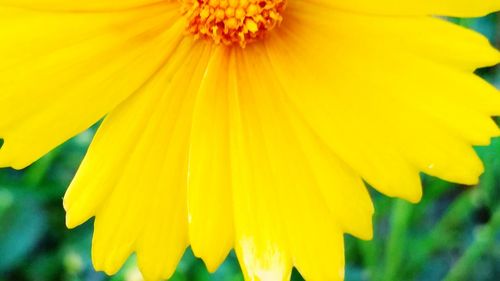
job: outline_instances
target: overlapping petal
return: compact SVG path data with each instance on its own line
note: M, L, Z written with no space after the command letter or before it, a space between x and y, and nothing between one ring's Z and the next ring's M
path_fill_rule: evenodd
M0 135L5 142L0 153L0 166L25 167L64 141L92 125L143 85L168 59L182 37L183 25L177 14L177 5L163 3L161 4L120 12L87 12L81 13L59 12L46 12L0 6L0 37L2 41L0 48L2 59L0 63Z
M0 36L10 43L0 45L0 116L0 136L6 140L0 152L0 165L22 168L108 113L64 199L68 227L74 227L95 216L93 259L96 269L114 274L133 251L137 252L139 265L147 281L170 277L188 244L213 272L234 247L247 280L288 280L294 265L307 280L343 280L343 233L348 233L364 239L371 239L373 206L363 180L388 196L396 196L415 202L421 198L420 172L465 184L475 184L483 168L471 145L484 145L500 133L491 116L500 114L499 91L473 74L476 68L499 63L500 55L482 36L428 15L474 16L500 9L498 1L363 1L290 0L282 24L264 40L250 44L245 48L220 46L186 37L176 2L151 0L108 1L0 0Z
M188 168L188 151L190 128L195 97L210 54L210 45L193 45L192 40L184 40L170 63L166 66L140 91L113 111L104 121L97 134L81 167L71 185L64 199L68 226L73 227L96 215L93 245L93 260L96 268L112 274L118 270L132 251L136 251L143 274L150 280L157 280L170 276L188 244L188 221L186 191Z
M366 180L384 193L416 201L421 195L418 172L422 171L449 180L473 185L482 171L482 165L471 148L471 144L487 144L490 138L498 135L498 129L489 116L499 114L500 105L498 91L471 73L473 68L497 63L500 55L483 39L478 38L463 44L472 45L471 51L478 51L481 55L469 55L476 60L462 61L438 58L440 53L453 52L467 52L468 47L460 44L449 44L446 48L437 38L443 27L454 31L447 34L459 43L473 35L467 31L431 18L382 18L334 10L326 11L323 6L294 2L288 9L288 22L283 24L283 28L266 42L276 77L284 87L289 99L316 132L338 156L344 160ZM408 34L395 32L398 27L390 29L387 21L404 26L409 30ZM409 39L418 32L431 35L425 38ZM430 48L418 48L425 41Z
M24 8L32 10L53 11L78 12L93 12L116 11L138 8L161 3L170 3L175 2L170 0L123 0L119 1L113 0L73 0L69 1L65 0L0 0L0 5L10 7Z
M190 243L194 254L202 258L210 271L215 271L224 260L234 244L234 229L233 206L232 194L231 179L234 175L230 164L239 160L230 158L229 143L230 127L229 102L229 93L234 89L231 89L228 75L231 71L228 57L230 53L229 49L218 47L214 52L210 59L198 90L194 112L190 138L188 192L188 202Z
M496 0L421 0L417 1L407 0L383 0L379 1L367 0L305 0L305 2L312 2L342 10L347 10L353 12L386 15L412 16L431 15L453 16L460 17L472 17L483 16L489 13L500 10L500 2Z
M343 208L333 200L347 200L346 204L353 206L351 219L354 223L345 230L370 236L372 208L365 189L358 178L326 149L323 154L309 155L317 146L321 147L321 142L314 139L313 135L290 109L277 80L272 80L273 76L262 49L256 46L251 50L236 52L235 59L238 63L233 70L237 73L238 91L231 99L232 123L232 146L234 181L233 189L234 195L236 235L236 251L248 280L288 280L292 265L296 266L305 277L311 280L341 280L343 271L343 245L342 238L343 218L336 208ZM314 173L319 166L328 164L329 173L316 178ZM342 188L338 186L328 186L332 183L344 183L353 184ZM320 239L317 235L324 235L327 240ZM322 193L326 189L332 197Z

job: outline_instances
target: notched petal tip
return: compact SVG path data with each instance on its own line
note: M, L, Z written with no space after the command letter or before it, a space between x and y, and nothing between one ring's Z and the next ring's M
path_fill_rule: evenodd
M13 140L6 141L5 138L2 138L0 144L0 168L5 168L9 167L18 170L22 170L26 168L40 158L36 156L33 160L33 155L29 155L20 147L16 148L11 145L19 141L11 141Z
M497 49L489 40L489 39L483 36L485 49L484 47L481 55L485 58L483 62L480 66L480 68L485 67L493 67L499 64L500 64L500 50Z
M193 252L194 252L196 257L202 259L203 262L206 268L209 273L215 273L222 263L224 262L225 258L228 255L225 255L221 258L217 259L211 258L205 258L202 256L208 256L206 255L200 255L196 254L195 250L193 248Z
M411 203L416 204L420 202L422 198L423 195L422 188L417 188L419 189L416 189L406 197L404 199L410 202Z
M115 258L111 253L105 252L100 252L96 251L95 243L93 240L92 246L91 257L93 266L96 271L103 272L109 276L115 275L121 268L126 260L120 260Z
M87 209L83 207L81 201L76 204L65 197L63 200L63 207L66 212L65 221L66 227L70 229L76 228L78 226L84 223L96 214L91 212Z
M4 140L2 138L2 145L0 148L0 168L7 168L9 167L18 170L20 170L25 167L22 167L18 166L14 167L12 164L11 156L8 152L8 147L6 147L6 144Z
M68 229L72 229L76 227L77 226L72 219L70 213L67 212L65 218L65 224Z
M495 57L496 55L495 64L500 64L500 50L499 50L494 47L491 47L494 49Z
M476 168L475 166L474 169L470 169L469 173L464 173L464 174L460 181L457 181L458 183L466 185L473 186L477 185L480 181L480 177L481 177L485 170L483 162L481 161L477 155L475 155L477 160Z
M151 260L146 260L142 259L140 254L138 254L138 266L142 276L145 281L152 281L169 280L174 274L177 266L167 265L167 267L164 263L158 262L154 265Z
M83 223L82 221L75 216L73 212L67 210L66 213L65 220L65 224L68 229L73 229L77 227Z
M477 186L480 182L480 178L483 173L482 171L480 174L474 177L471 177L464 180L460 182L462 184L466 186Z
M350 232L348 233L362 240L368 241L373 239L373 222L371 217L370 216L370 220L366 223L364 228L360 231L354 232Z
M203 260L203 261L208 272L212 274L216 272L219 267L221 263L222 262L210 262L206 260Z

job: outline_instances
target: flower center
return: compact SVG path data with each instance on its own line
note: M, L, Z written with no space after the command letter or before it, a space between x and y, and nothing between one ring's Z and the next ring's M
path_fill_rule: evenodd
M189 24L187 30L197 38L209 39L218 44L222 43L226 45L238 44L242 47L251 42L255 41L264 37L267 32L281 23L282 19L281 13L285 8L287 0L180 0L182 4L182 12L188 19Z

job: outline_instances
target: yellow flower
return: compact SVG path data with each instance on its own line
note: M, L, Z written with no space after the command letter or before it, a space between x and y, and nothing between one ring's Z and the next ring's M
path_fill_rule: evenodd
M70 229L96 216L92 255L95 268L113 275L132 252L136 251L140 268L147 281L170 277L188 244L213 272L234 246L247 280L287 280L294 265L307 280L343 280L343 233L349 233L363 239L371 239L373 207L363 179L384 194L417 202L421 196L420 172L458 183L475 184L483 168L471 145L484 145L500 131L490 117L500 114L500 97L497 90L473 74L476 68L499 63L500 55L482 36L432 16L479 16L500 9L499 0L137 0L0 0L0 136L5 140L0 152L0 166L23 168L69 138L105 117L87 154L63 201Z

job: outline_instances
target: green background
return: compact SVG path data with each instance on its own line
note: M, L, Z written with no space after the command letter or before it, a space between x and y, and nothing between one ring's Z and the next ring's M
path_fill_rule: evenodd
M365 242L346 236L346 280L373 280L377 281L406 280L500 280L500 148L500 139L495 139L490 146L477 149L487 168L478 187L460 186L424 176L424 197L421 203L414 205L372 193L376 208L376 214L374 218L375 234L373 241ZM140 280L133 256L116 276L110 277L94 271L90 261L92 221L72 231L65 229L62 197L82 158L95 130L93 128L69 141L23 171L0 169L0 281L49 281L62 280L67 281ZM233 252L215 274L209 275L201 261L194 258L188 249L172 280L243 280ZM487 36L498 47L500 42L499 13L481 19L451 20L465 26L476 29ZM496 68L479 69L478 73L500 88L500 71ZM301 280L300 274L293 272L292 280Z

